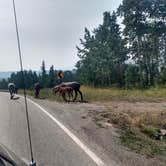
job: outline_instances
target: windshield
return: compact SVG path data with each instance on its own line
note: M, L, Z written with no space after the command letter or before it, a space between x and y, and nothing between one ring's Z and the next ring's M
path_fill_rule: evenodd
M112 166L117 165L138 166L147 165L162 166L166 164L166 38L166 0L160 0L76 0L0 0L0 112L0 149L0 165L12 165L71 166Z

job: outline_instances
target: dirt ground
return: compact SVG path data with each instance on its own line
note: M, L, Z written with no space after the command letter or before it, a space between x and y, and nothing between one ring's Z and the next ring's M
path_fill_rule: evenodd
M103 157L105 161L109 162L109 159L113 160L117 165L124 166L165 166L166 162L165 160L161 160L158 158L150 157L146 156L133 152L121 144L120 137L118 130L112 123L104 119L100 120L100 124L96 124L96 118L100 113L104 113L113 110L117 112L123 112L131 114L134 118L137 113L145 113L149 112L153 113L158 112L166 112L166 102L150 103L148 102L138 102L116 101L107 102L99 103L101 102L89 103L61 103L45 100L34 100L46 108L51 113L64 123L68 127L75 133L81 137L84 141L86 143L93 149L102 157ZM131 123L135 123L139 120L135 119L131 119ZM104 156L105 153L107 157Z

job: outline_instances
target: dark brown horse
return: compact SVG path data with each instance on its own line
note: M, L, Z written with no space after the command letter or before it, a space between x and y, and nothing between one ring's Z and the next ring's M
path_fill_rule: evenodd
M81 91L80 90L80 85L81 87L80 83L76 82L64 82L58 85L53 88L53 92L55 93L59 92L59 88L62 87L70 87L74 90L75 94L75 96L73 100L74 102L77 98L79 92L81 99L82 102L83 100L83 96Z

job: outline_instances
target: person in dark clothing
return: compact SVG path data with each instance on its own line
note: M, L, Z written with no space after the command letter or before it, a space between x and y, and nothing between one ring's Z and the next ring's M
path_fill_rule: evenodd
M37 82L37 84L36 82L34 86L35 92L35 98L39 98L41 88L42 89L43 88L39 82Z
M13 99L14 95L15 93L16 95L16 87L14 83L10 83L8 84L8 88L10 95L10 99Z

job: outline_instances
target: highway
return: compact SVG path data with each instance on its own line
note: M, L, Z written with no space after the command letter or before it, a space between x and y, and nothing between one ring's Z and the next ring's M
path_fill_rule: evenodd
M32 101L28 101L28 106L30 122L33 149L34 157L38 165L43 166L105 166L104 162L92 151L77 137L61 123L50 114L45 109L41 107L37 104ZM27 161L30 161L30 154L28 137L27 128L27 124L25 110L24 101L25 100L21 97L11 101L8 93L0 92L0 143L4 144L11 150L16 153L19 157Z

